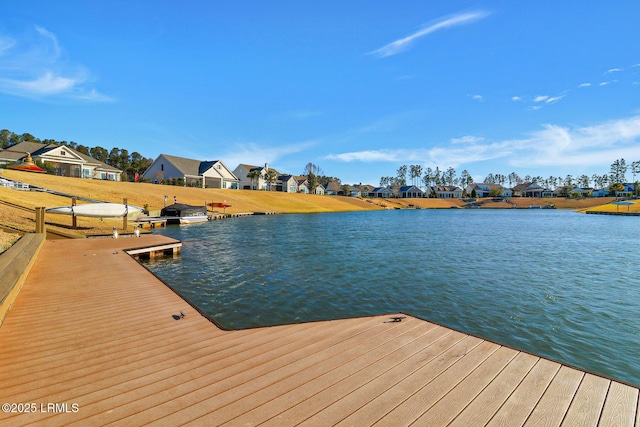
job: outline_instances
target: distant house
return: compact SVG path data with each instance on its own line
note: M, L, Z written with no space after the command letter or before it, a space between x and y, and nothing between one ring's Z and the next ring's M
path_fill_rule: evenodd
M368 192L368 197L379 198L388 198L392 197L393 193L391 189L387 187L377 187Z
M326 195L344 195L341 185L334 181L331 181L323 185L325 192Z
M355 196L363 197L367 197L369 196L369 192L373 190L375 188L371 185L369 185L365 184L365 185L360 184L358 185L353 187L351 191L353 194L354 190L356 192Z
M431 192L436 194L438 198L462 198L463 191L460 187L456 186L435 186L431 188Z
M424 197L424 193L421 189L416 186L412 185L406 185L408 186L403 186L399 188L398 195L399 198L420 198Z
M599 190L594 190L591 195L591 197L607 197L610 195L610 191L607 189L597 189Z
M517 185L513 189L513 196L518 197L544 198L548 198L553 197L553 191L542 187L538 184L529 182L525 182Z
M524 189L523 197L540 198L548 198L553 196L553 192L551 190L544 188L537 184L533 183Z
M594 189L587 187L583 188L579 187L567 188L566 186L557 187L553 192L554 197L578 197L582 198L587 196L593 193Z
M269 167L268 162L263 166L265 167L245 164L240 164L232 171L239 181L239 188L243 189L258 190L266 190L270 188L270 185L267 179L268 171L273 170L277 177L284 175L274 169ZM256 171L258 175L257 178L250 178L250 175Z
M34 161L39 161L49 165L53 168L56 175L63 176L90 179L97 179L115 181L121 181L121 175L123 171L92 158L67 146L52 144L44 144L36 142L21 142L0 151L0 164L8 164L22 162L29 152Z
M185 186L195 186L226 189L237 189L239 180L233 173L221 160L207 161L202 161L174 156L165 154L161 154L142 175L142 178L157 183L171 179L183 179Z
M276 186L276 191L294 193L298 192L298 184L295 176L289 175L281 175L277 177Z
M465 188L465 192L467 196L471 196L475 190L475 197L482 198L491 197L491 192L496 193L500 190L499 194L495 194L500 197L512 197L512 191L503 187L503 186L499 184L483 183L473 183L466 186Z
M635 192L635 188L634 184L630 183L624 183L622 184L624 188L624 189L620 191L615 191L615 196L618 197L631 197L633 196Z
M295 176L297 186L298 190L297 190L299 193L308 194L309 190L308 186L309 184L307 176Z

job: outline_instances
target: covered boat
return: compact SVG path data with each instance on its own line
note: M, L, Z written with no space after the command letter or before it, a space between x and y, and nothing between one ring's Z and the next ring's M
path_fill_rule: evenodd
M178 203L174 203L174 204L167 206L161 210L161 216L166 218L168 224L174 223L185 224L209 221L208 219L206 206L196 206Z

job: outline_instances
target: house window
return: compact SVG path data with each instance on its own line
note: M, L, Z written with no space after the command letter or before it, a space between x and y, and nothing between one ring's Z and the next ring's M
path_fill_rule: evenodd
M161 171L164 171L164 164L161 164Z
M66 154L67 153L63 150L61 150L60 154L61 156L65 156Z
M217 169L221 170L221 164L217 164Z

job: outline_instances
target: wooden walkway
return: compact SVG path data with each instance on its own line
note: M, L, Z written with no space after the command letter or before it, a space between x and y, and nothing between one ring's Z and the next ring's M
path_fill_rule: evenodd
M30 413L0 412L1 426L36 425L169 425L372 426L459 426L582 425L627 426L640 425L638 410L638 389L412 317L395 321L388 315L233 331L221 331L123 251L128 246L161 245L172 240L161 236L144 236L138 239L47 240L0 332L0 404L15 403L7 409Z

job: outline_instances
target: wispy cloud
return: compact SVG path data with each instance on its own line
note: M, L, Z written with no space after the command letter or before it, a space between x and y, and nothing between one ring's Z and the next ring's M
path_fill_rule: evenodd
M32 33L21 38L0 36L0 92L16 96L38 99L49 98L55 96L87 101L100 102L111 102L113 98L100 93L94 88L90 87L91 75L85 67L67 60L55 34L42 27L35 26Z
M578 85L578 88L581 88L593 86L592 85L591 83L582 83Z
M624 70L620 68L613 68L608 70L604 73L605 75L610 74L621 72Z
M618 158L640 158L640 115L629 118L609 121L590 126L572 127L549 124L523 138L492 141L480 137L468 136L452 139L449 144L427 149L414 150L401 148L393 149L355 151L329 155L324 159L344 162L387 162L391 163L420 162L425 165L457 167L483 161L501 159L505 165L522 168L557 167L567 170L572 166L603 166Z
M476 101L482 102L484 101L484 97L481 95L475 94L477 95L473 95L469 96L472 97L470 98Z
M453 27L472 23L489 15L489 12L483 11L475 11L477 12L462 13L442 18L415 32L410 35L387 44L384 46L369 53L379 57L386 57L396 55L407 49L412 43L418 39L426 36L437 31Z
M484 138L471 135L467 135L462 137L457 138L453 138L450 140L451 144L473 144L480 143L484 141Z

